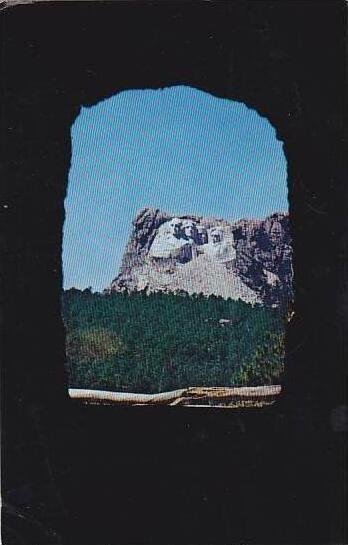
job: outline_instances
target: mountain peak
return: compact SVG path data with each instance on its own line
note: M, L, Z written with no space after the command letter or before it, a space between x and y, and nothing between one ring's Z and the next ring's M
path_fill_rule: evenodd
M133 230L125 250L119 273L110 286L111 291L135 290L162 291L185 291L190 294L199 293L220 295L225 298L240 299L250 303L260 303L270 305L278 305L282 299L289 300L292 296L292 253L288 213L276 212L262 220L243 219L233 222L218 218L210 218L188 214L179 216L156 208L145 207L140 210L133 221Z

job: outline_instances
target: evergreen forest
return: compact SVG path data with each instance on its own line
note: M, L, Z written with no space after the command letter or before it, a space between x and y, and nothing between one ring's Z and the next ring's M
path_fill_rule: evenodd
M81 291L74 288L62 292L62 312L66 334L66 362L70 387L98 389L128 392L155 393L195 386L247 386L277 384L281 383L285 357L284 333L287 310L281 307L271 308L223 298L218 296L190 295L184 292L174 293L159 292L148 294L144 291L127 292L95 293L88 289Z

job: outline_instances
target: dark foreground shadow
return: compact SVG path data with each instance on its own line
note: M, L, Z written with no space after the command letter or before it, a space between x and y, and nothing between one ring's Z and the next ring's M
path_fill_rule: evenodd
M332 425L332 416L344 402L344 351L343 240L344 175L340 148L343 132L343 32L346 10L343 1L328 2L181 2L47 3L15 7L2 11L3 48L2 53L3 93L2 145L7 161L5 172L7 229L5 250L4 323L5 340L2 373L2 480L4 543L125 544L297 544L342 543L344 539L343 516L343 429ZM288 163L290 211L294 244L295 292L295 317L287 334L287 360L284 390L278 402L270 408L218 412L212 409L88 407L68 400L64 369L65 353L60 304L62 282L61 251L65 193L71 153L70 128L82 104L87 106L127 88L156 88L177 83L191 85L216 95L242 101L269 119L283 143Z

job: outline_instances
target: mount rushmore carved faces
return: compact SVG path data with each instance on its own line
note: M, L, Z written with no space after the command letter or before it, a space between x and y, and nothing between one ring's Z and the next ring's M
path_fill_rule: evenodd
M190 220L184 220L182 224L182 235L186 238L190 240L190 239L196 242L197 242L197 233L198 235L197 227L194 221Z
M150 248L149 257L157 260L166 259L176 259L180 264L191 260L203 254L212 259L226 262L234 260L236 253L233 244L234 244L233 235L228 228L216 227L207 228L190 219L183 219L175 217L168 221L163 223L159 228Z
M186 234L183 228L183 221L178 218L172 218L171 220L166 222L160 226L150 249L149 256L156 259L177 259L182 262L192 259L192 244L194 243L194 239L192 238L193 230L191 226L185 226L190 236Z

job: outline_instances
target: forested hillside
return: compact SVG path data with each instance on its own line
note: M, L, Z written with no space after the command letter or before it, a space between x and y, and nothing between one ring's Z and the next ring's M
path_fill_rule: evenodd
M85 290L70 289L64 292L62 298L62 310L66 331L67 366L70 387L88 388L132 392L154 393L192 386L227 386L272 384L281 382L284 360L284 336L285 310L280 308L269 308L214 296L178 294L160 292L149 294L143 292L100 294Z

